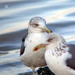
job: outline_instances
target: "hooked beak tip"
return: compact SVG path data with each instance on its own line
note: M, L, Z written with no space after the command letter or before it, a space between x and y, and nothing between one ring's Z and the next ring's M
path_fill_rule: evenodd
M50 30L47 28L42 28L42 31L45 32L50 33Z

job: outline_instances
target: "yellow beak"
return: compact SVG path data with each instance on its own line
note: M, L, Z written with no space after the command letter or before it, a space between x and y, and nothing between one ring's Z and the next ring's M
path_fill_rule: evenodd
M51 31L47 28L41 28L43 32L51 33L49 32Z
M36 51L47 46L48 45L50 44L40 44L36 46L35 46L33 50L34 51Z

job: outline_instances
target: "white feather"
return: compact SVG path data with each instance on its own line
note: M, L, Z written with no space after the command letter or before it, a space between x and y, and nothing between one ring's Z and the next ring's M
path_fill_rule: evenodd
M69 49L67 45L65 46L67 47L63 48L64 51L66 52L62 52L62 50L56 52L55 50L56 46L58 48L60 48L60 45L62 49L63 44L62 42L66 41L60 36L56 34L52 33L50 36L50 38L51 38L55 39L53 41L49 43L49 46L47 46L47 49L45 53L45 59L48 66L51 70L51 71L55 73L55 75L75 75L75 71L68 67L67 67L65 62L66 60L67 59L72 57L70 53L68 51ZM59 55L60 53L61 51L61 55ZM64 43L66 44L66 42ZM52 36L51 37L51 35L52 35ZM53 53L54 53L54 54L53 55Z

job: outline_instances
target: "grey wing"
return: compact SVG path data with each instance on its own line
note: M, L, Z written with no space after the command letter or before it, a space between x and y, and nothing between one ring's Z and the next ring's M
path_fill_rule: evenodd
M22 42L20 50L20 56L24 53L25 49L24 43L26 38L28 34L28 32L25 32L24 36L23 34Z
M70 51L69 49L70 54L71 52L72 58L66 60L66 62L67 66L75 70L75 45L69 45Z

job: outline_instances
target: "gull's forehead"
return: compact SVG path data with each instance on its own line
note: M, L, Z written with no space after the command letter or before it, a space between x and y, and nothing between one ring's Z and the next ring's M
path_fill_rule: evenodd
M29 24L40 23L46 23L46 22L43 18L39 17L34 17L30 19Z

